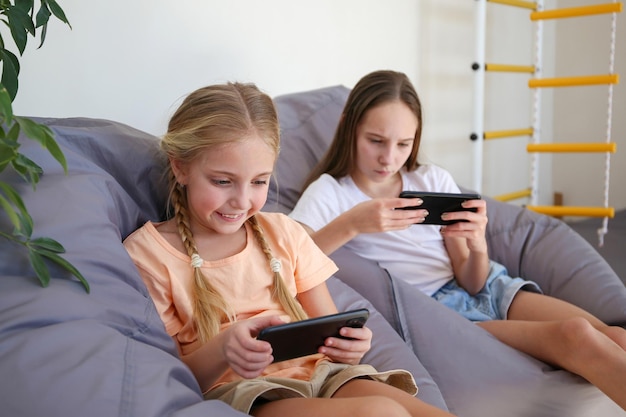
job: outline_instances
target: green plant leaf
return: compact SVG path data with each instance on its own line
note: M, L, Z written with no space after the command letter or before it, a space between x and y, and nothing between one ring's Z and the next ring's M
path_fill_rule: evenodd
M48 268L45 264L42 254L40 254L38 250L31 248L30 247L28 252L30 263L42 286L47 287L50 281L50 273Z
M17 156L17 149L19 146L13 141L5 138L1 138L0 141L0 167L6 166L6 165L14 160Z
M46 2L42 2L39 10L36 15L35 22L35 27L39 27L47 25L49 18L51 15L51 13L48 7L45 3Z
M56 253L45 249L36 249L37 253L51 260L68 271L74 276L82 283L85 288L87 293L91 292L90 291L90 287L87 281L84 277L73 265L63 258Z
M15 230L19 230L21 226L21 222L17 212L9 201L9 200L5 198L1 193L0 196L0 205L6 213L14 227Z
M41 34L41 41L38 47L39 48L41 48L43 45L45 41L47 32L47 25L45 25L42 27Z
M18 140L21 129L20 125L17 123L13 123L11 127L6 135L6 139L10 141L15 144L16 148L16 150L18 149L20 145L18 142Z
M12 37L21 55L22 55L25 49L27 42L27 30L20 16L22 12L18 8L11 7L5 10L6 17L8 17L10 30ZM28 20L30 21L30 17Z
M1 144L0 145L0 172L4 170L9 163L13 161L14 155L11 149L7 149L7 147Z
M47 149L50 153L62 166L67 175L67 163L64 155L54 138L54 133L50 128L44 125L37 123L30 119L19 116L14 116L15 120L20 126L25 134L30 138L39 142L43 147Z
M34 191L35 190L40 178L43 173L43 169L37 164L23 154L19 153L11 162L13 167L18 174L27 182L32 185Z
M28 14L34 6L34 0L16 0L15 2L15 6L22 10L26 13Z
M18 215L20 222L21 227L16 233L22 235L25 239L29 239L32 235L33 229L33 220L28 212L23 212Z
M44 237L40 237L30 241L30 246L35 247L39 249L45 249L51 252L58 253L64 253L65 251L64 247L60 243L53 239Z
M33 221L22 199L17 191L9 184L0 181L0 203L7 212L16 230L22 234L29 237L32 233ZM14 212L15 219L12 218L11 212ZM15 211L14 207L19 210L19 214ZM2 202L3 199L6 205Z
M49 152L59 163L63 168L66 175L68 174L67 162L64 154L58 144L55 140L52 131L46 127L48 130L46 134L46 147Z
M3 195L9 198L11 204L17 208L23 213L27 213L27 209L20 195L10 184L0 181L0 195Z
M19 147L20 132L39 143L60 163L67 175L67 162L63 153L55 140L53 131L49 127L37 123L27 118L14 115L12 105L19 88L18 78L20 71L19 59L14 53L5 48L5 40L0 33L0 60L2 65L0 83L0 173L11 163L17 173L34 186L43 172L40 166L18 151ZM89 294L90 288L85 278L74 266L58 254L66 252L62 245L55 240L44 237L32 239L33 221L17 191L9 184L0 181L0 209L4 210L14 226L14 230L11 235L0 230L0 236L14 241L28 248L30 262L42 286L48 286L51 278L45 259L50 260L68 271L82 283ZM41 48L46 38L47 26L52 15L72 28L63 10L55 0L40 0L41 5L35 15L35 0L0 0L0 21L8 26L20 56L25 51L29 34L35 36L37 28L41 27Z
M36 22L35 27L42 27L40 39L41 38L39 46L37 47L38 49L42 47L45 41L47 33L47 26L51 13L47 5L43 1L39 10L36 15Z
M26 136L40 143L44 148L46 147L47 135L52 135L52 133L47 126L39 124L32 120L26 117L14 116L16 121L19 125Z
M15 10L19 10L19 18L27 32L34 36L36 32L34 23L30 14L32 8L32 4L27 10L23 10L16 5ZM21 1L17 0L16 4ZM28 1L25 2L28 3Z
M12 102L14 100L18 90L18 77L20 69L17 57L9 50L2 48L0 51L0 59L2 62L2 75L0 82L6 89Z
M11 97L9 93L4 85L0 83L0 112L5 123L8 125L12 124L13 120L13 116L12 101Z
M48 5L51 11L54 15L56 17L60 20L65 23L71 28L72 28L63 10L62 9L55 0L42 0L43 3L45 1Z
M25 49L27 42L27 37L29 32L33 36L35 36L35 27L28 13L19 7L10 7L5 10L12 36L21 56Z

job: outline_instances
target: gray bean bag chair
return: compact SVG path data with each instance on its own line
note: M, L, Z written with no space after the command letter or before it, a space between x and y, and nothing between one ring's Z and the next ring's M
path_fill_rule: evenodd
M0 180L16 186L35 220L35 236L53 237L66 247L65 258L80 270L92 288L88 295L82 285L65 271L52 265L52 278L48 288L42 288L31 269L26 251L20 246L0 237L0 415L9 417L70 417L151 417L174 416L181 417L234 416L243 415L220 401L204 401L194 377L177 355L174 343L167 334L142 281L122 244L123 239L146 221L163 219L166 190L162 178L162 162L157 156L158 140L151 135L112 121L81 118L40 119L56 133L56 138L68 161L69 172L66 176L59 164L35 142L21 137L21 151L42 166L45 172L35 192L10 169L0 174ZM364 297L332 276L328 285L340 309L363 307L371 309L369 324L375 335L372 349L364 360L381 369L406 368L414 373L420 385L420 395L426 400L445 409L446 404L437 385L400 336ZM0 212L0 231L11 232L12 226L4 212Z
M419 374L419 382L437 387L449 409L459 416L622 416L626 414L601 392L581 378L563 370L555 369L501 343L485 331L390 275L373 262L367 261L345 250L339 250L332 256L340 268L338 277L368 299L406 341L428 373ZM487 198L490 221L488 225L487 234L491 257L506 266L512 276L522 276L538 282L545 293L579 305L610 324L626 325L626 288L610 267L594 248L562 221L509 204ZM276 169L276 177L266 209L288 213L296 202L307 174L324 153L331 140L349 90L341 85L317 90L284 95L275 99L279 112L282 130L281 154Z

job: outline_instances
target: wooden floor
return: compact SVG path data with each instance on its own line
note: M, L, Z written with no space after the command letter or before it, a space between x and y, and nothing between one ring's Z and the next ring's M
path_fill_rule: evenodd
M599 247L598 231L602 226L603 219L599 218L594 218L569 223L569 225L586 239L608 262L626 285L626 210L621 210L616 212L615 218L608 220L608 233L604 235L604 243L602 247Z

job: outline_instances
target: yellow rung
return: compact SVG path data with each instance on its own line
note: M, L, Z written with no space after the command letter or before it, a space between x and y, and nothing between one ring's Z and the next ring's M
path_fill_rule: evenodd
M528 85L530 88L543 87L553 87L576 86L603 84L615 84L619 83L619 74L608 74L606 75L594 75L588 76L566 77L554 78L534 79L528 80Z
M536 212L553 216L571 216L594 217L605 217L614 218L614 207L591 207L569 206L528 206L525 208Z
M506 201L510 201L530 196L531 194L531 190L529 189L524 189L526 190L522 190L514 192L503 194L493 197L496 200L506 202Z
M522 129L505 130L484 132L483 136L485 140L490 139L502 138L507 137L518 136L533 135L533 128L524 128Z
M527 144L527 152L605 152L616 153L616 145L615 141L610 143L543 143Z
M515 65L501 64L487 63L485 66L485 70L488 71L514 72L520 72L535 73L535 67L531 65L532 66Z
M622 3L614 2L615 3L610 3L577 7L531 12L530 17L531 21L539 20L564 18L586 16L591 15L611 13L622 12Z
M487 0L493 3L497 3L500 4L513 6L530 9L532 10L536 10L536 3L534 2L519 0Z

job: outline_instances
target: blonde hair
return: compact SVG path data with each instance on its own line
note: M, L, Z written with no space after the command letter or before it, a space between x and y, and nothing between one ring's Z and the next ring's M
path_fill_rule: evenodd
M229 83L200 88L185 98L170 120L167 131L161 142L161 148L170 162L165 169L169 185L169 200L178 231L187 254L193 259L199 255L189 222L188 203L185 187L178 184L171 165L172 160L188 163L192 162L202 151L237 141L244 141L253 133L264 139L278 156L279 150L279 122L274 105L270 97L260 91L254 84L238 83ZM194 324L201 342L207 341L219 332L221 323L226 320L235 321L232 309L213 287L198 265L193 265L194 283L193 298ZM274 276L272 294L293 320L302 320L307 316L295 298L291 296L278 269L270 266L274 259L271 249L256 218L252 216L248 221L261 248L268 260L267 268L272 270Z

